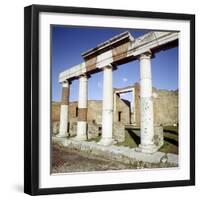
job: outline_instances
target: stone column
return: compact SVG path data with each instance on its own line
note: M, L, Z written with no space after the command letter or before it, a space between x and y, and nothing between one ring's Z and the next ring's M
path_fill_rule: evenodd
M131 118L131 124L135 125L136 123L136 117L135 106L136 108L135 103L135 88L133 88L132 93L132 97L133 101L132 102L132 112L133 116Z
M140 126L140 84L138 83L136 83L134 87L135 89L135 124L136 126Z
M66 81L62 83L62 95L60 111L60 120L59 135L58 133L57 137L65 137L69 136L68 129L69 118L68 114L69 100L69 81L66 80Z
M151 66L151 54L152 53L149 52L142 54L140 56L140 129L141 139L140 144L138 150L145 153L153 153L157 151L157 149L154 143L154 137L153 116L153 110L152 91L152 87Z
M104 66L103 79L103 96L102 115L102 137L99 143L101 145L109 145L113 143L114 141L112 137L113 133L113 95L112 76L112 66L110 65L105 67Z
M79 78L79 91L78 108L78 114L77 131L77 136L74 138L77 140L86 140L87 138L87 109L88 91L88 77L85 75L81 75Z
M118 93L114 92L113 93L113 120L114 124L116 122L118 122L117 108L117 97Z

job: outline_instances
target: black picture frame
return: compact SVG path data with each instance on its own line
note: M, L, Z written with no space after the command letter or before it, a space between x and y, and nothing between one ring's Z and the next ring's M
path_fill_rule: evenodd
M180 186L195 185L195 15L187 14L164 13L158 12L151 12L103 9L92 8L74 7L52 6L42 5L32 5L24 8L24 14L24 89L25 93L24 94L24 192L31 195L39 195L54 194L67 193L90 192L133 189L154 188L169 187ZM131 183L121 184L98 185L74 187L39 188L39 85L40 87L39 78L39 15L41 12L58 13L69 13L84 14L108 16L122 16L129 17L150 18L159 19L182 20L189 21L190 25L190 176L189 180L164 181L160 182Z

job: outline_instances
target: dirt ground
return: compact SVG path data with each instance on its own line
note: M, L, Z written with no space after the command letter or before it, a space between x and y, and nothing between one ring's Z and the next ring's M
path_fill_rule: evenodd
M91 157L89 158L82 155L75 151L72 151L68 149L54 145L53 144L52 153L52 173L76 172L78 172L97 171L114 170L125 169L129 169L134 168L134 166L128 165L122 163L111 161L104 159Z
M97 157L91 156L89 157L80 152L70 150L65 147L65 148L54 144L52 147L52 156L51 161L52 159L52 166L51 173L58 173L79 172L103 171L112 170L118 170L133 169L150 168L167 167L171 167L169 166L160 166L159 164L155 164L145 163L141 161L137 162L133 165L130 165L122 163L115 161L108 160Z

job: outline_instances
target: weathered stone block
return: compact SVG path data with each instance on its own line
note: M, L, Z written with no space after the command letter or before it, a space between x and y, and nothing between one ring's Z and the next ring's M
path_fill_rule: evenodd
M70 124L69 128L70 126L69 130L70 136L76 136L77 134L77 122L74 122L70 123Z
M99 135L99 127L96 123L92 122L89 122L88 125L88 129L87 133L88 135L88 139L93 139L98 137Z
M163 146L164 142L163 129L163 127L158 125L154 126L154 141L155 145L159 148Z
M119 143L124 142L125 140L125 126L122 124L118 122L119 123L114 123L113 126L113 138Z
M170 153L166 154L162 152L157 152L153 154L147 154L140 152L135 151L135 149L121 146L116 146L112 145L110 146L106 146L98 145L97 143L93 142L77 141L75 140L62 138L52 137L53 140L52 140L54 144L59 144L57 145L63 146L74 151L79 151L77 152L82 153L88 156L93 156L105 159L109 159L111 161L117 161L128 164L137 165L137 161L139 165L138 167L139 169L144 167L143 164L148 165L148 163L154 164L158 164L160 166L161 160L163 160L163 158L167 156L167 163L161 167L178 166L178 155ZM148 167L149 168L152 166Z
M57 121L53 121L55 122L52 122L52 134L55 135L59 133L59 124L61 124Z

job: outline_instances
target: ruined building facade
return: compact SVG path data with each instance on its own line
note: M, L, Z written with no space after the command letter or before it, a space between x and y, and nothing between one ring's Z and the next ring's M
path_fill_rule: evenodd
M154 125L168 126L177 125L178 123L178 91L160 90L153 87L153 93L154 115ZM133 106L131 109L131 102L127 100L120 98L120 95L116 95L116 102L113 114L113 118L115 123L119 123L125 125L131 124L136 127L140 127L140 88L138 83L130 87L134 89ZM92 123L94 124L101 125L102 119L102 100L88 100L88 104L87 119L88 123ZM52 102L52 112L53 132L57 133L59 128L60 112L60 102ZM78 117L78 102L70 102L69 107L69 127L77 123Z

